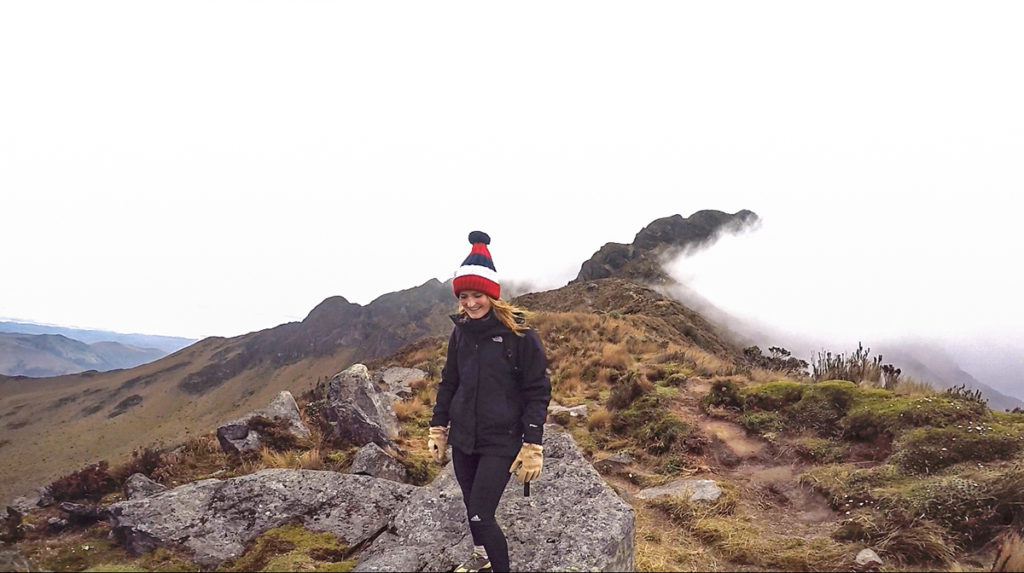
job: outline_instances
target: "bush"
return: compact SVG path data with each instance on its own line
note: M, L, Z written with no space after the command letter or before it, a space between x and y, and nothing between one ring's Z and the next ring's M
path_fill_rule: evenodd
M95 502L99 501L104 495L116 491L119 486L118 482L108 473L108 463L104 460L96 464L88 466L56 480L49 485L49 490L55 501L59 502L66 501L79 501L85 499Z
M610 394L607 400L607 408L610 410L621 410L627 408L638 398L652 391L654 387L651 383L647 381L635 370L630 370L616 379L613 383Z
M125 464L116 468L112 475L117 482L122 482L135 473L140 473L154 479L159 470L166 465L165 457L159 449L151 447L147 447L142 450L134 450L129 461Z
M793 421L801 427L811 429L820 435L829 436L841 433L839 422L846 414L854 400L855 393L857 389L853 383L844 381L830 381L808 386L799 402L793 405L791 409Z
M654 393L650 393L636 400L629 409L614 414L612 418L612 430L621 435L627 435L636 440L645 450L654 455L660 455L684 446L684 440L691 435L691 426L667 410L662 403L662 397Z
M856 439L871 439L878 434L885 433L891 436L896 436L908 429L930 426L937 427L945 427L960 424L968 424L990 418L991 414L987 407L982 404L940 396L931 396L915 398L895 396L883 390L861 390L861 397L843 421L845 437Z
M740 399L738 386L734 381L726 379L717 379L712 382L711 387L707 395L705 395L701 402L701 407L704 411L713 406L741 409L742 403Z
M805 460L820 464L836 463L843 459L848 448L848 444L836 441L811 437L805 437L797 441L796 446L796 453Z

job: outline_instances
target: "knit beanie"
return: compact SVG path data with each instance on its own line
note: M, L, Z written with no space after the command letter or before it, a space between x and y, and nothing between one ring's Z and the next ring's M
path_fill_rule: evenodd
M456 297L460 292L468 290L477 291L485 294L494 299L500 299L500 286L492 259L487 247L490 242L490 238L487 234L480 231L474 231L469 234L469 241L472 245L471 252L456 271L453 283L453 290Z

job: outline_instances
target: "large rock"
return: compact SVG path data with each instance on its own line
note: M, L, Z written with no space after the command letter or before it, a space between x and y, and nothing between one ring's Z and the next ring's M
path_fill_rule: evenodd
M693 502L704 501L713 502L718 500L723 492L714 480L698 480L678 479L660 486L643 489L636 494L636 498L647 500L663 497L681 497Z
M297 438L307 438L310 434L308 428L303 424L296 401L290 391L283 391L265 408L256 410L239 419L220 426L217 431L217 438L223 450L228 453L241 453L259 450L260 442L258 432L251 430L248 424L249 420L255 417L262 417L274 420L283 420L289 424L289 431Z
M116 503L110 506L112 530L117 539L132 553L139 554L163 546L191 552L197 562L205 568L215 568L225 561L241 555L248 544L266 531L298 519L309 530L336 534L351 548L377 537L417 487L372 477L324 471L280 469L267 469L256 473L227 480L209 479L191 483L150 497Z
M167 487L152 480L141 473L134 473L126 481L123 487L123 491L126 499L131 500L143 497L148 497L167 490Z
M510 560L514 570L525 571L577 570L586 571L630 571L634 570L633 553L634 518L632 508L613 492L580 453L570 435L556 426L547 425L545 433L543 473L533 482L531 497L524 497L522 485L512 478L506 489L496 515L508 540ZM434 482L418 489L394 518L392 527L361 554L355 571L449 571L470 555L472 546L464 503L450 463Z
M340 438L358 446L372 442L386 449L396 450L393 440L399 436L399 423L388 396L384 391L372 382L365 366L361 364L356 364L337 374L326 383L326 388L319 388L318 394L326 396L325 415Z
M408 473L405 467L396 459L372 442L359 449L353 460L349 472L355 474L361 474L394 481L405 482Z
M389 367L377 371L373 377L373 381L379 385L383 386L386 391L392 394L398 399L408 399L415 395L415 391L411 388L410 383L425 378L428 374L422 370L414 368L398 367Z

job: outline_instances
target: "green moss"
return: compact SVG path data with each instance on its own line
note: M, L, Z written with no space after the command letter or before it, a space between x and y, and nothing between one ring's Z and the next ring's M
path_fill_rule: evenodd
M221 566L220 571L284 571L317 570L348 571L354 563L344 561L348 551L347 547L340 543L335 535L328 533L317 533L309 531L298 525L286 525L266 532L256 539L243 555Z
M739 394L743 407L745 411L754 410L777 411L799 401L808 385L787 381L780 381L743 388Z
M827 464L840 462L844 457L849 445L844 442L813 437L802 437L796 441L796 453L806 460L820 464Z
M908 431L897 445L892 461L905 471L918 474L935 472L950 466L967 461L980 462L1010 459L1024 449L1024 434L1019 427L1008 427L997 423L979 424L948 427L926 427Z
M749 432L758 434L762 434L770 432L780 432L786 430L786 424L782 416L778 412L764 411L759 411L755 412L747 412L741 417L739 423Z
M676 397L679 393L679 388L675 387L657 386L656 385L655 390L659 395L668 398Z
M992 414L988 408L976 402L956 399L939 395L913 398L897 396L883 390L862 390L856 402L843 422L846 436L857 439L869 439L884 432L894 437L909 429L927 426L942 427L978 422L989 419Z
M174 572L196 572L202 570L198 565L164 548L158 548L154 551L143 555L133 560L114 563L104 563L91 567L85 571L151 571Z

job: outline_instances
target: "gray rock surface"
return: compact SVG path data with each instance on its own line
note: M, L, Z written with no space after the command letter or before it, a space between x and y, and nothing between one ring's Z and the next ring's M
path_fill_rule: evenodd
M614 473L622 470L634 462L633 458L629 454L620 452L611 456L597 460L593 462L594 467L600 472L605 473Z
M355 455L349 472L353 474L361 474L394 481L403 482L407 479L407 470L400 462L375 444L371 442L361 448Z
M13 572L37 572L43 570L31 562L16 549L0 551L0 571Z
M855 566L858 571L864 571L877 570L882 566L883 562L876 552L869 548L865 548L858 553L855 559Z
M373 381L377 384L383 386L386 391L403 400L408 399L415 395L415 391L410 386L411 382L425 378L427 374L424 370L413 368L399 367L395 366L382 369L377 371L373 377Z
M648 500L666 496L683 497L692 502L701 501L715 502L722 495L722 491L714 480L694 480L680 479L672 481L661 486L646 488L636 494L636 498Z
M319 387L316 394L326 396L325 412L327 419L339 437L355 445L360 446L373 442L385 449L396 450L393 440L399 435L399 423L392 406L392 401L385 392L372 382L365 366L361 364L355 364L326 382L326 388Z
M187 550L203 568L215 568L225 561L241 554L249 543L264 532L297 519L308 530L337 534L348 546L353 547L372 539L380 533L417 488L413 486L367 476L308 470L269 469L228 480L209 479L184 485L150 497L116 503L110 507L112 531L117 539L134 554L151 551L160 546Z
M143 474L139 473L134 473L126 481L124 485L124 496L129 500L150 496L167 490L167 487L152 480Z
M548 412L549 420L556 421L561 424L571 418L575 418L579 420L586 420L588 417L588 412L586 404L583 404L571 407L565 407L557 404L549 405Z
M261 447L258 433L250 430L247 423L251 418L261 416L270 419L275 419L287 421L292 434L299 438L309 437L310 432L302 422L297 403L291 393L287 390L279 393L277 397L265 408L256 410L239 419L221 425L217 430L217 438L223 450L228 453L241 453L255 451Z
M9 505L22 513L26 513L37 508L40 496L38 494L30 496L20 496L11 501Z
M544 433L544 471L532 484L531 497L524 497L522 484L511 478L498 507L497 518L507 536L512 569L520 571L582 570L587 571L634 571L633 552L634 517L632 508L613 492L581 454L569 434L555 426L547 425ZM449 463L432 484L418 489L395 516L392 527L361 554L355 571L450 571L471 554L472 542L460 490Z

